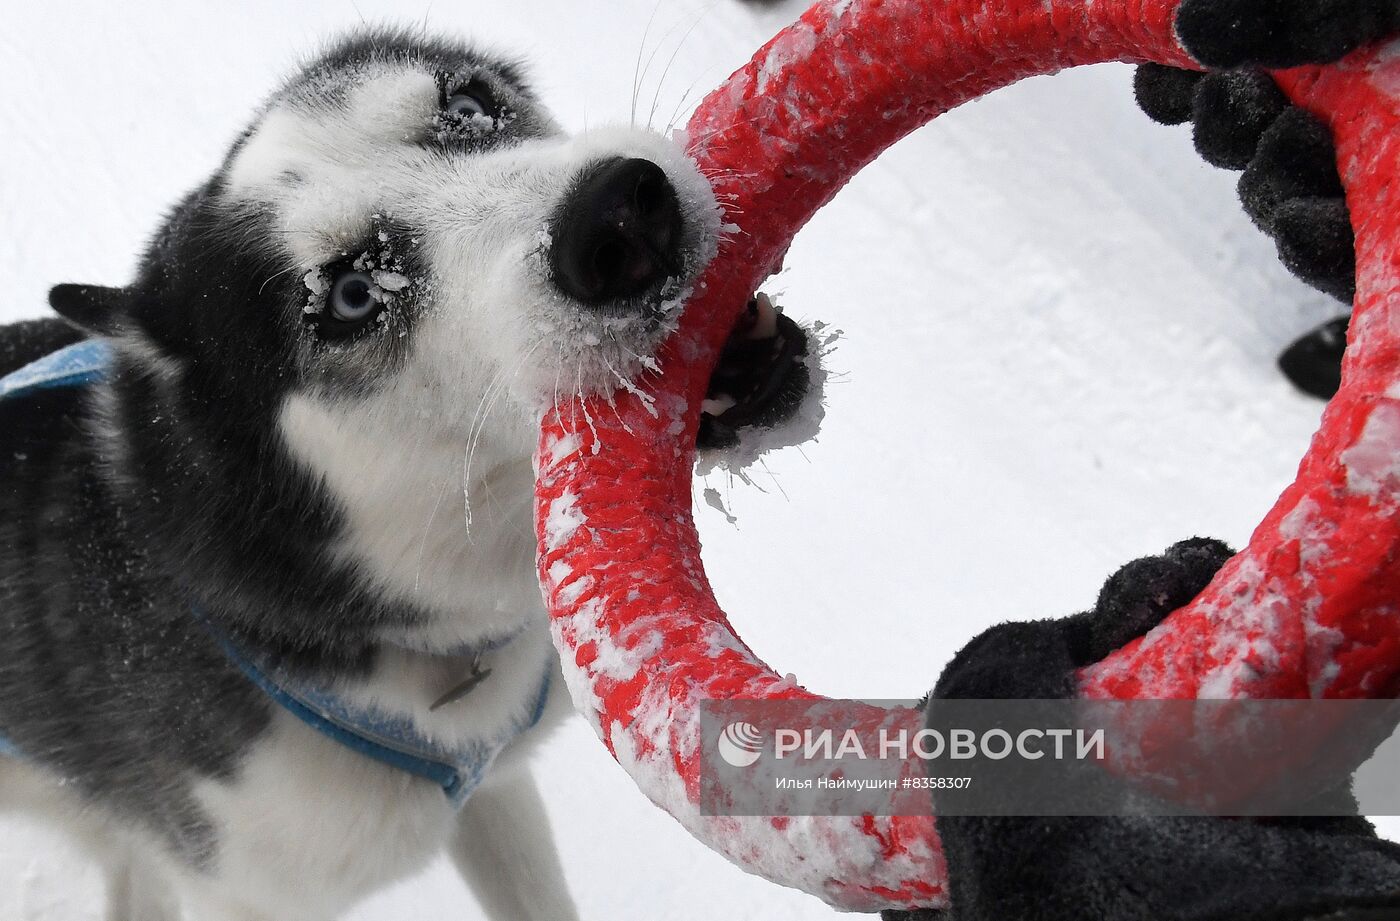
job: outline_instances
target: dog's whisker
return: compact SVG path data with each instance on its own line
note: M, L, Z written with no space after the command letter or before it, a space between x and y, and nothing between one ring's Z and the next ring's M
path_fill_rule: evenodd
M701 146L710 144L726 136L729 132L745 127L750 127L761 122L765 116L757 115L751 118L731 120L725 127L713 129L699 138L698 142Z
M657 83L647 121L647 128L651 128L659 103L660 95L666 79L680 52L691 35L703 20L713 9L714 4L712 3L701 9L679 40L670 57Z
M641 63L652 26L661 6L662 0L656 0L647 21L639 47L636 62L634 66L633 85L629 126L636 128L636 112L640 89L640 81L642 77Z
M769 467L767 463L763 458L759 458L758 462L774 485L786 501L791 501L781 484L778 478Z
M481 442L489 416L497 401L506 390L509 384L509 378L515 375L533 355L540 344L538 340L519 359L511 368L504 368L495 375L482 400L490 399L474 421L473 429L469 430L469 441L463 469L464 519L469 541L471 537L472 518L470 494L471 486L471 474L476 452Z
M606 401L613 412L618 422L628 434L635 434L623 418L618 408L615 396L615 391L609 390L606 395ZM617 380L624 389L631 389L631 385L622 375L613 368L612 364L603 356L603 361L608 370Z
M681 22L674 22L659 38L656 45L648 55L645 64L642 69L638 86L639 92L657 56L663 49L667 41L681 26ZM650 118L646 127L650 128ZM635 121L632 126L636 128Z
M560 386L564 364L564 358L562 348L556 344L555 346L556 356L555 366L556 372L553 388L553 410L557 427L563 428L562 417L560 407Z
M575 404L582 411L585 423L592 433L595 446L599 443L599 437L595 422L589 410L585 396L582 379L583 362L581 358L576 365L576 382L577 400Z
M478 424L482 422L490 398L497 381L504 375L504 368L490 378L482 393L479 403L468 428L467 439L463 450L462 473L462 489L464 500L464 519L466 534L470 540L472 527L472 516L470 492L470 477L472 456Z
M702 69L699 74L685 90L672 113L665 132L669 134L676 125L682 108L701 81L716 70L715 65L709 65Z
M258 290L259 295L263 294L269 284L281 277L297 269L297 266L291 265L278 272L275 273L266 278Z
M444 480L424 527L419 541L418 560L415 570L414 593L419 594L421 587L421 578L427 543L434 521L453 480L453 476L447 476Z

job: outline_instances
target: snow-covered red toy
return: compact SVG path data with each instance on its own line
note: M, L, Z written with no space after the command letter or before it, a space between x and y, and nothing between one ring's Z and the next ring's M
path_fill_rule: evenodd
M619 393L613 407L548 413L538 451L539 570L573 699L642 790L705 843L751 871L849 910L946 905L946 874L933 821L925 817L781 819L701 816L698 702L718 698L818 698L766 666L734 633L708 587L690 514L695 433L710 371L740 306L777 264L797 230L859 169L900 137L948 109L1024 77L1111 59L1194 66L1173 35L1173 0L834 0L817 4L704 101L686 129L691 151L739 231L728 236L662 353L654 403ZM1100 698L1393 697L1400 686L1400 331L1400 187L1389 182L1400 168L1400 46L1357 52L1336 65L1277 71L1275 79L1293 101L1325 119L1333 132L1356 235L1357 293L1343 380L1297 475L1241 552L1196 599L1146 636L1081 673L1081 695Z

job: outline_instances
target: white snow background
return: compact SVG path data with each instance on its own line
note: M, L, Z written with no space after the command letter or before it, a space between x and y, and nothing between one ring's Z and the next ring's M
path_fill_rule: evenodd
M1273 366L1279 348L1338 308L1291 278L1233 200L1233 175L1208 168L1192 152L1188 129L1155 127L1133 107L1129 68L1114 64L1027 82L944 116L866 169L803 233L771 289L796 317L825 319L847 332L834 356L827 423L818 443L771 457L750 486L710 477L739 523L697 502L709 574L741 634L778 669L831 696L917 697L961 644L994 621L1066 614L1090 605L1102 580L1123 562L1197 533L1241 544L1292 475L1321 409L1292 391ZM731 0L469 0L329 0L161 3L70 0L28 5L10 0L0 18L0 280L0 321L44 314L47 287L61 281L124 283L162 211L212 170L265 93L323 39L365 21L421 22L527 56L545 99L572 130L628 118L639 52L645 67L640 109L660 126L683 121L694 103L803 8L799 2L758 10ZM641 796L580 721L559 732L537 764L573 890L585 919L821 919L833 914L815 899L748 876L698 844ZM100 917L100 878L51 833L19 819L0 819L0 921L75 921ZM481 917L465 889L443 863L360 906L353 921Z

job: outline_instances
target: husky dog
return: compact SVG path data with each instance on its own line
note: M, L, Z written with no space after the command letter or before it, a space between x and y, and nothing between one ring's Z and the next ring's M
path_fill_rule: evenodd
M107 357L100 381L0 399L0 739L0 805L46 815L76 832L109 872L112 921L325 921L446 849L493 919L564 921L575 916L525 756L568 711L533 571L531 455L540 411L562 395L605 390L642 372L718 240L719 214L708 185L671 141L624 128L565 137L513 64L452 42L378 30L343 40L281 87L208 180L168 215L127 288L58 285L49 300L61 317L0 329L0 375L75 343L101 343ZM788 418L809 389L804 332L756 297L724 358L701 441L732 445L739 430ZM405 738L472 757L444 783L395 765Z

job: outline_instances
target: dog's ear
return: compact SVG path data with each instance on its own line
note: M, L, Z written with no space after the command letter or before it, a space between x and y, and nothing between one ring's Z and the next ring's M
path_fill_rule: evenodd
M115 336L126 324L129 304L131 297L127 289L94 285L70 284L59 284L51 289L48 297L50 306L64 319L90 333L103 336Z

